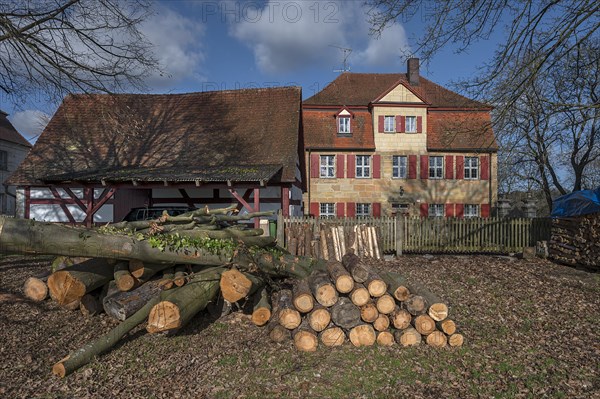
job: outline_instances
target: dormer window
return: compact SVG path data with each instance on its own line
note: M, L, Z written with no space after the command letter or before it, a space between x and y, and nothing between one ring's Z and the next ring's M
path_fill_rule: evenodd
M338 119L338 133L343 134L349 134L351 133L350 126L350 116L339 116Z

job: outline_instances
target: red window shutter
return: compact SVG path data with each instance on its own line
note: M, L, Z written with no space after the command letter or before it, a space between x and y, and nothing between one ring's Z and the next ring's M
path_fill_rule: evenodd
M490 204L481 204L480 208L481 212L481 217L485 217L486 218L490 216Z
M417 133L422 133L422 118L421 116L417 116Z
M448 179L454 179L454 157L450 155L447 155L445 161L445 178Z
M374 154L372 158L373 162L373 178L377 179L381 178L381 156L377 154L375 156Z
M406 130L406 117L404 116L400 116L401 126L401 132L405 132Z
M336 177L339 178L344 178L344 167L345 155L343 154L337 154L336 157Z
M427 217L428 215L428 204L426 203L421 203L420 206L420 213L421 217Z
M396 115L395 118L396 127L395 128L396 132L399 133L403 132L403 117L400 115Z
M489 180L489 157L488 155L484 155L480 157L480 176L481 180Z
M381 115L378 118L378 131L379 133L383 133L384 131L384 117L385 116Z
M429 160L427 155L421 155L420 160L420 175L421 179L428 179L429 169Z
M417 156L415 155L409 155L408 159L409 163L408 168L408 178L411 179L416 179L417 177Z
M381 215L381 203L373 203L372 206L372 212L374 217L380 217Z
M310 177L313 178L319 178L320 174L320 159L318 154L311 154L311 158L310 160L311 164L311 168Z
M355 155L348 155L347 158L347 177L350 178L354 178L355 176Z
M346 212L348 217L355 217L356 213L356 204L352 202L348 202L350 203L346 203Z
M445 213L446 217L453 217L455 216L454 211L454 204L450 203L446 203L445 206Z
M464 217L464 204L457 204L455 205L456 209L456 217L460 217L460 218Z
M343 203L339 202L341 203L336 203L336 213L337 217L344 217L345 203Z
M464 179L464 156L456 156L456 179Z
M320 213L320 210L319 203L315 202L311 202L313 203L310 203L310 215L316 217L318 217Z

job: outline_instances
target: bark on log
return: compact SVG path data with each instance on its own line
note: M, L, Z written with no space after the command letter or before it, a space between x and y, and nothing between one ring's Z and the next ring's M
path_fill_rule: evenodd
M160 284L160 280L152 280L132 290L127 292L116 291L111 293L110 290L102 302L104 310L106 314L118 320L124 321L129 317L134 314L152 299L160 295L162 290Z
M318 338L314 330L310 326L306 317L302 322L292 333L294 340L295 347L300 351L307 352L313 352L317 350L318 344Z
M328 273L331 279L334 283L337 290L341 293L347 293L351 292L354 287L354 280L349 272L345 268L342 263L334 260L330 260L327 264Z
M271 312L272 308L271 306L267 289L264 286L260 291L256 293L253 305L253 310L251 318L252 322L257 326L264 326L268 322L271 317Z
M424 335L428 335L436 331L436 327L435 322L432 318L427 315L422 314L416 317L413 321L413 326L420 334Z
M381 331L377 333L377 337L376 341L378 345L385 346L393 346L395 342L394 336L391 332L387 331Z
M462 346L464 342L464 338L462 334L458 333L453 333L448 339L448 344L452 347L460 347Z
M445 347L447 343L447 338L446 336L443 332L435 330L426 337L426 341L427 345L434 347L441 348Z
M362 323L361 318L361 313L359 308L355 305L346 297L341 297L335 305L331 309L331 318L334 324L347 330L352 328Z
M395 335L396 341L400 344L405 347L410 346L415 346L420 344L422 340L422 336L418 331L413 328L408 328L404 330L399 330L394 333Z
M411 314L417 316L426 313L427 307L427 303L425 299L419 295L411 294L409 298L404 302L406 308Z
M152 309L148 317L148 323L146 328L149 333L166 332L172 333L177 331L186 324L200 311L206 308L209 302L215 298L219 288L220 275L226 270L223 268L214 268L209 270L199 273L186 285L169 291L161 295L161 302L157 303Z
M368 346L372 346L376 341L376 334L374 328L369 324L361 324L351 329L349 333L349 338L351 342L355 347Z
M378 318L379 314L376 304L373 302L368 302L368 303L360 307L361 317L362 320L367 323L372 323Z
M51 265L51 272L53 273L75 264L81 263L91 258L87 257L79 257L61 256L57 256L53 261Z
M407 310L397 307L394 311L390 316L393 325L395 329L402 330L408 328L411 324L412 316Z
M223 299L222 295L217 295L218 297L208 303L207 309L210 315L217 319L228 315L233 312L233 307L231 303Z
M366 281L369 275L369 268L364 264L363 264L358 256L352 253L347 253L349 254L344 255L342 259L343 266L347 269L352 276L355 282L362 283Z
M319 334L319 338L324 345L328 347L339 346L343 344L346 338L346 335L342 328L338 327L332 323Z
M388 287L388 292L395 298L400 301L406 301L410 294L410 290L408 287L408 283L404 277L397 273L389 272L381 272L380 275L383 280L387 283Z
M308 281L311 291L318 302L325 307L329 307L334 305L338 300L338 295L337 291L330 281L327 273L323 271L317 271L310 276Z
M171 264L159 263L145 262L138 260L129 260L129 270L132 276L139 280L141 284L142 283L149 281L152 277L160 272L170 268L175 267ZM174 276L171 278L174 280ZM173 270L174 275L175 270Z
M278 305L279 311L278 319L280 325L290 330L297 328L300 324L302 320L300 313L295 309L292 300L292 294L291 290L285 289L279 291Z
M44 270L35 275L28 278L25 282L23 286L23 292L25 297L35 302L40 302L45 300L48 296L48 292L47 279L50 274L50 270Z
M373 326L376 331L384 331L388 329L390 325L390 320L388 316L384 314L380 314L377 318L373 323Z
M291 331L285 328L279 324L279 320L281 291L273 293L271 302L272 304L272 316L267 324L266 329L270 339L274 342L278 343L282 343L286 341L291 339Z
M363 306L367 304L371 299L370 295L367 289L361 284L356 284L353 290L350 295L351 301L357 306Z
M135 287L137 283L137 278L133 277L129 270L129 263L125 261L119 261L114 265L113 278L115 282L117 288L121 291L126 292L131 290Z
M378 312L382 314L387 314L385 315L392 313L395 309L396 308L396 304L395 300L392 296L388 294L385 294L377 298L376 305Z
M331 320L331 316L330 312L326 308L321 305L317 304L317 305L306 317L311 327L314 331L319 332L325 329L330 324Z
M90 294L86 294L81 298L80 303L80 310L82 314L86 317L90 317L98 314L102 312L103 308L101 303L97 296Z
M51 296L60 305L65 305L79 300L87 293L92 291L97 288L101 287L113 279L113 266L108 264L105 259L91 259L82 263L71 266L56 272L48 277L48 286Z
M159 300L157 297L149 302L141 309L129 318L110 331L106 334L78 349L57 363L52 368L52 373L62 378L88 363L95 357L107 351L111 348L126 334L138 325L145 321L151 309Z
M315 301L313 295L309 286L308 280L309 279L306 278L297 280L293 288L293 303L296 309L297 310L302 313L307 313L311 311L315 305Z

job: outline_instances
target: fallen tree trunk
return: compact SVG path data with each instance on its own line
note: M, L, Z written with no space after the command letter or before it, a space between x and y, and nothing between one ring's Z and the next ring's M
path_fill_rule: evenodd
M160 295L162 290L160 284L160 280L152 280L128 292L124 292L118 291L113 293L109 293L103 300L103 307L106 314L118 320L124 321L129 317L134 314L152 299Z
M51 296L60 305L66 305L78 301L87 293L97 288L101 287L113 279L113 267L104 259L95 258L76 264L54 273L48 277L48 286Z
M348 253L342 257L342 263L348 271L352 276L354 280L359 283L364 283L367 279L369 275L369 268L361 262L359 257L352 253Z

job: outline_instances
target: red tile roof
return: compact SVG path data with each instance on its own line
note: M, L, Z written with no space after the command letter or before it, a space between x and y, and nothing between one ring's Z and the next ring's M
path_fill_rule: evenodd
M439 108L490 108L487 105L467 98L421 77L419 86L410 86L406 74L402 73L390 74L362 73L346 73L341 74L321 91L304 101L304 105L330 105L367 106L391 88L395 87L398 83L402 83L432 107Z
M174 175L180 180L192 181L215 178L239 181L274 175L272 181L293 182L295 178L299 144L301 92L299 87L276 88L163 95L122 94L118 95L71 95L65 99L25 160L9 180L12 185L41 184L47 179L68 181L79 176L87 181L104 179L140 179L146 181L161 181ZM215 176L206 176L207 171L215 171Z
M0 140L6 141L27 147L33 147L14 127L7 118L7 114L0 110Z
M429 150L469 150L498 151L498 146L493 133L489 111L433 111L428 113L428 123L427 146Z
M337 121L335 116L339 110L322 110L318 111L304 109L303 113L304 145L306 149L367 149L371 150L375 149L372 120L371 114L367 110L361 111L352 111L354 115L351 121L351 127L352 133L350 137L341 136L337 134Z

